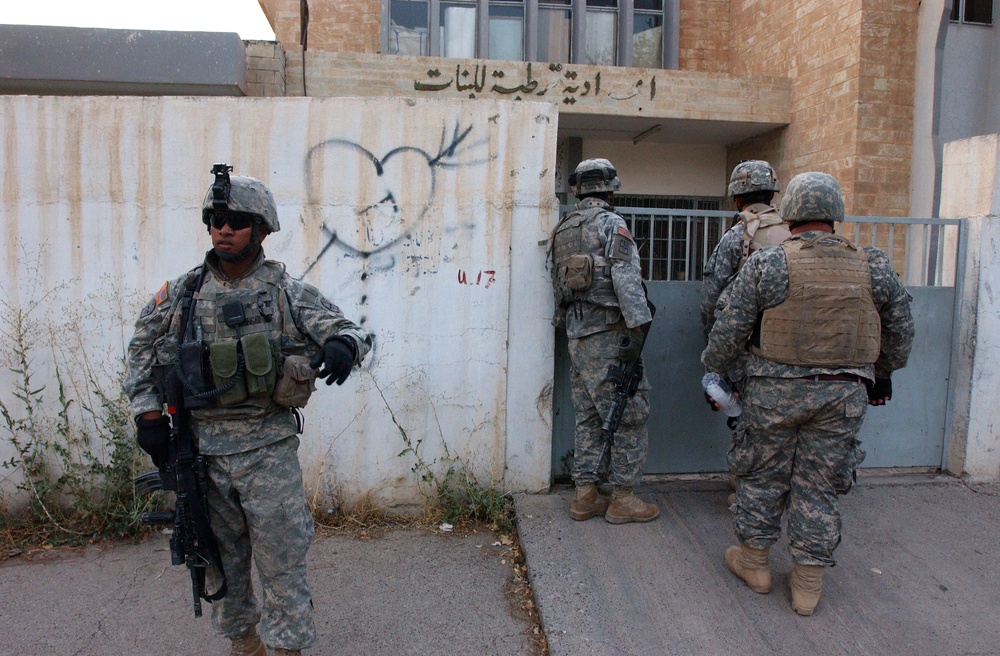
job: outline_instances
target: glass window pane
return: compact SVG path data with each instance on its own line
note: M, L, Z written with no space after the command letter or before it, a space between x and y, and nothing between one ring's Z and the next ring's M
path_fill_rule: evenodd
M584 58L586 64L601 65L615 65L617 48L617 13L605 11L588 11L586 17L586 40Z
M523 43L524 8L520 6L491 5L489 9L489 58L504 60L524 60Z
M948 20L958 22L960 15L960 0L954 0L951 11L950 16Z
M470 59L475 58L476 46L476 9L474 5L447 3L441 3L440 12L441 57L445 57Z
M663 6L663 0L634 0L634 11L647 11L662 12Z
M539 7L538 14L539 25L537 57L539 61L559 63L569 63L570 59L571 19L571 13L570 9Z
M617 8L617 0L586 0L586 5L589 7L598 7L613 8Z
M424 0L392 0L390 6L390 20L388 54L424 56L429 55L428 23L428 3Z
M993 0L965 0L965 9L964 18L965 22L984 24L992 24L992 20Z
M632 40L633 54L633 66L637 67L656 68L662 67L662 15L654 14L638 14L634 15L634 27Z

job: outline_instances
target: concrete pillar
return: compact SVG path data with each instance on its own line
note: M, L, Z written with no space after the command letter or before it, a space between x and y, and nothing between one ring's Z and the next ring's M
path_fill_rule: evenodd
M953 389L949 403L945 465L948 471L965 476L976 482L1000 482L1000 405L996 402L1000 381L1000 295L1000 260L1000 135L991 134L946 143L944 150L940 214L942 218L965 218L967 225L964 254L960 251L959 271L964 273L959 282L953 362Z

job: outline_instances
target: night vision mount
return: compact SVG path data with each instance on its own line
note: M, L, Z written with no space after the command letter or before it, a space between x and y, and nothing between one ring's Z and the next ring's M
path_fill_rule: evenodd
M228 203L230 199L231 182L229 173L233 170L232 166L222 163L213 165L211 172L216 178L212 186L212 202L214 211L224 211L228 210Z

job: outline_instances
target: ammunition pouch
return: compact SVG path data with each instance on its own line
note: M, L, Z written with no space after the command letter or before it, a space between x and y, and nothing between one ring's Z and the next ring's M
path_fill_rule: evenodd
M565 286L570 290L580 292L588 290L592 284L594 264L592 256L585 254L576 254L569 257L565 262L560 273Z
M277 404L284 407L297 408L305 407L312 393L316 389L315 380L319 371L310 367L310 359L305 356L293 355L285 358L280 375L275 386L272 400Z
M277 376L273 352L266 335L259 332L236 339L224 340L212 344L209 349L209 355L213 378L216 388L227 390L216 397L220 406L229 407L241 404L249 398L268 398L274 393Z

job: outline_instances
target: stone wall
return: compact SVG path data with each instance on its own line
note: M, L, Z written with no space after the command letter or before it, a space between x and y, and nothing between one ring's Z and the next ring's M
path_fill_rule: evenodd
M279 43L267 41L245 41L247 60L246 95L257 97L281 97L286 95L285 80L285 51Z

